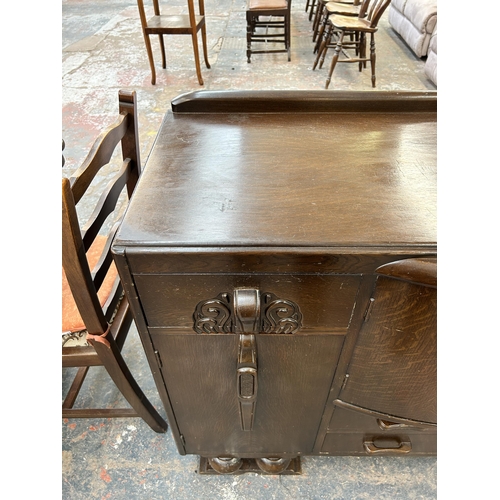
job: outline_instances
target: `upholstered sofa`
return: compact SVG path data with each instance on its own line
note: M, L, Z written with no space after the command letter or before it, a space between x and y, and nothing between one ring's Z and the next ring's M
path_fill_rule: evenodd
M397 32L410 48L419 58L427 55L431 38L437 26L437 0L392 0L389 10L388 15L389 22L393 29Z
M424 70L427 77L437 86L437 26L430 40L427 58L425 63Z

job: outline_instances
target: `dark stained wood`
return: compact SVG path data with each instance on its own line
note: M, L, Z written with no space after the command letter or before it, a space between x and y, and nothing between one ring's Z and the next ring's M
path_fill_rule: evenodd
M124 291L118 278L111 287L110 296L102 307L98 293L113 262L110 247L118 225L114 225L106 236L106 241L94 269L90 269L87 252L103 228L108 216L114 212L122 191L127 187L128 193L132 194L140 173L136 118L136 93L119 91L120 115L116 123L109 127L99 136L81 167L77 170L71 179L62 178L62 256L64 272L87 334L88 346L62 347L62 366L80 367L67 396L63 403L63 417L69 418L110 417L142 417L155 432L165 432L167 425L143 393L132 375L121 354L121 350L131 324L132 318L127 299L122 297ZM98 409L94 408L78 409L73 408L89 366L104 366L115 384L133 408L125 409ZM76 206L100 171L109 161L115 149L121 142L124 159L123 164L114 178L106 187L88 221L84 225L79 222Z
M362 407L403 418L432 423L437 423L437 340L436 329L437 289L381 276L377 280L377 284L373 300L360 332L348 371L348 378L344 388L339 396L340 400Z
M416 258L412 259L407 259L395 262L389 263L377 268L376 272L385 275L426 286L437 287L437 258Z
M235 455L248 458L290 454L294 456L300 451L304 453L312 451L317 431L344 337L334 335L309 337L256 334L258 358L259 386L252 432L241 429L238 399L236 389L236 369L238 357L238 335L167 335L157 334L153 331L151 335L153 344L161 356L162 372L179 429L184 438L186 452L204 456ZM303 369L303 358L312 360L307 369Z
M113 246L114 255L179 452L214 458L290 458L307 454L402 455L435 454L435 400L421 396L435 387L435 318L436 198L436 93L268 92L197 92L175 98L163 124ZM298 328L284 327L277 333L265 333L266 293L285 301L279 313L285 325L292 316ZM338 418L339 412L353 412L359 425L349 430ZM401 349L391 349L395 328L404 328L408 335L397 339Z
M406 100L401 98L401 112L387 97L376 105L381 109L384 101L391 112L315 112L279 113L279 95L275 94L276 100L271 106L275 113L238 112L216 113L179 112L167 115L148 163L148 174L141 179L142 187L132 201L132 206L139 205L142 210L132 210L121 229L121 239L154 247L314 247L339 246L400 248L420 246L432 253L436 235L436 112L404 112ZM334 96L334 102L354 101L356 92L343 97ZM430 105L420 96L424 109L428 110ZM391 94L393 100L399 102L396 94ZM435 104L435 94L429 100ZM267 103L273 102L269 93Z
M183 94L173 99L171 105L173 114L190 113L208 113L212 114L243 113L259 114L264 113L280 114L313 113L329 114L334 113L410 113L415 112L420 114L428 112L435 114L437 110L437 91L418 92L358 91L348 92L342 91L333 93L325 90L307 91L290 90L286 91L217 91L200 91ZM281 117L277 123L283 122L289 119ZM308 145L303 143L304 149L308 150ZM165 119L171 121L171 117Z

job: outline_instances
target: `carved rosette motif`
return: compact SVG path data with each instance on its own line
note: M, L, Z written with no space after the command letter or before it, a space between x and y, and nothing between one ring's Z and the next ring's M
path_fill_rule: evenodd
M302 326L302 315L298 305L290 300L279 298L270 292L261 292L260 297L261 302L258 332L268 334L295 334ZM232 293L222 292L214 298L202 301L197 305L193 316L194 320L193 330L201 334L221 334L234 333L235 316Z

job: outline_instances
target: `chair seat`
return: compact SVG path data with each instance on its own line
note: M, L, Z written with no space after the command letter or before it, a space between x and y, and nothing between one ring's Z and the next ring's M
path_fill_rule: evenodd
M334 28L348 31L353 30L367 32L373 32L377 31L377 27L370 26L370 21L365 19L361 19L357 17L337 15L332 15L329 19Z
M163 33L167 30L172 34L191 34L191 28L189 15L160 15L158 16L154 16L148 20L148 24L144 31L150 34L159 34ZM195 18L196 27L198 28L205 22L205 17L197 15Z
M337 2L329 2L324 6L329 14L333 14L332 13L344 16L358 16L360 8L357 6L350 5Z
M62 270L62 333L74 332L78 332L86 329L85 325L82 319L70 289L64 270ZM106 303L114 287L115 282L118 276L118 273L114 263L112 263L98 292L99 301L102 307ZM106 237L98 235L95 239L87 254L89 265L91 269L97 264L106 243Z
M287 0L249 0L247 10L278 10L287 8Z

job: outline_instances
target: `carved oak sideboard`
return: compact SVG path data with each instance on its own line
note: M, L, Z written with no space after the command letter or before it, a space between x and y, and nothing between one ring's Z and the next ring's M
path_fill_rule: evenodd
M164 121L113 246L114 255L179 452L201 456L200 472L240 472L254 466L265 472L300 472L300 455L420 455L436 453L436 93L346 92L198 92L176 97Z

